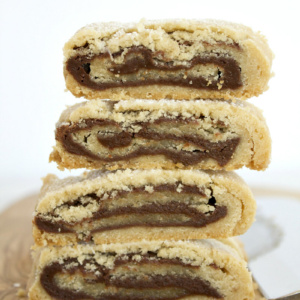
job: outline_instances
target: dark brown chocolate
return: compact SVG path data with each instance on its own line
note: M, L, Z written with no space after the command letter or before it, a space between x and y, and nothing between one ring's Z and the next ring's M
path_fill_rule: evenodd
M115 271L106 268L100 265L93 259L87 260L77 266L71 267L65 267L73 263L77 263L76 259L68 258L61 263L55 262L45 267L42 272L40 278L41 285L50 296L56 299L83 299L106 300L176 300L188 296L204 295L210 297L219 299L223 297L216 288L212 287L209 282L200 278L192 278L186 275L147 275L144 280L128 274L130 277L123 277L110 276ZM85 277L85 283L92 284L103 283L108 287L113 287L123 289L127 289L127 293L121 293L117 290L114 294L102 293L95 297L91 296L89 293L82 290L77 291L67 288L59 287L55 281L55 276L60 273L73 275L76 272L80 272L81 276ZM132 259L134 252L125 256L116 258L115 263L115 268L121 265L132 264L137 266L146 264L165 265L180 265L186 268L196 268L198 267L185 264L177 258L172 259L160 258L154 253L145 254L139 262ZM147 297L146 294L141 297L134 294L134 291L147 291L147 289L156 289L158 294L154 297ZM167 298L162 298L159 294L159 290L164 288L172 288L174 293L173 295ZM86 264L92 264L96 266L96 270L88 271L84 268Z
M66 64L66 68L78 83L89 88L97 90L103 90L118 87L129 87L151 85L166 85L173 86L190 87L198 89L214 90L218 90L221 83L222 89L236 89L242 86L241 75L241 70L237 62L232 58L219 53L206 53L205 56L197 56L190 60L187 65L176 65L172 62L159 59L164 57L163 51L153 52L151 50L141 46L137 47L133 45L128 51L125 56L123 64L116 64L112 61L109 70L112 74L118 74L119 78L114 78L114 82L97 82L90 77L90 66L94 59L102 59L109 60L111 54L105 53L94 55L79 55L69 58ZM137 73L140 69L153 70L173 71L188 70L197 65L205 65L207 64L213 64L222 71L219 70L219 79L211 81L211 84L207 85L207 79L201 76L197 77L188 76L185 78L181 77L167 78L160 78L152 79L146 78L139 80L122 80L122 75ZM122 54L122 52L112 54L115 57Z
M146 227L174 227L179 226L199 228L218 221L227 215L227 207L216 205L216 200L212 195L207 204L215 208L213 212L205 213L200 212L195 208L189 206L188 204L175 201L170 201L165 205L157 204L156 202L138 207L127 206L129 207L120 207L116 209L110 210L100 207L98 211L94 213L92 217L79 222L70 224L62 221L56 222L44 217L40 213L35 217L34 222L39 229L46 232L55 233L68 233L75 232L77 231L71 228L76 224L80 224L84 222L92 222L96 220L107 218L114 216L137 214L157 214L174 215L178 214L187 216L190 220L184 221L179 219L173 222L167 221L155 222L143 221L140 223L134 223L119 225L108 225L92 229L92 233L125 228L141 226ZM200 190L197 186L181 185L181 194L186 194L182 197L188 197L189 194L196 194L203 197L205 196L204 192ZM154 187L154 191L159 192L169 191L175 193L176 191L177 185L163 184ZM119 192L117 197L123 196L130 193L148 193L143 186L139 188L134 188L131 192L125 191ZM81 205L79 200L76 199L66 204L72 206ZM98 201L101 199L93 193L86 196L90 197ZM108 200L104 201L111 201L109 196ZM155 192L152 196L155 197Z
M137 133L130 133L126 131L115 134L105 135L98 133L97 138L102 145L111 149L118 147L124 147L130 145L131 141L136 137L144 138L150 140L169 140L180 141L183 143L190 143L199 147L203 151L195 150L192 152L183 150L179 151L166 149L159 149L148 147L141 147L126 155L112 155L109 157L102 157L93 153L89 150L74 141L72 137L73 133L83 130L90 130L94 126L100 127L110 125L121 131L121 126L116 122L110 120L94 119L86 119L84 123L69 125L62 125L56 129L56 140L62 143L65 149L70 153L77 155L85 156L93 160L108 162L115 162L123 160L127 160L141 156L154 155L163 155L175 163L181 163L187 166L196 164L207 159L211 158L217 161L222 168L229 162L241 138L233 138L225 141L213 142L195 135L186 135L178 136L174 134L161 134L148 129L149 122L139 123L135 124L143 128ZM169 122L176 122L181 120L169 119ZM162 122L160 119L156 122Z
M117 134L105 135L106 136L98 134L97 137L98 140L102 145L111 149L128 146L131 144L132 140L132 136L129 132L125 132L123 131Z

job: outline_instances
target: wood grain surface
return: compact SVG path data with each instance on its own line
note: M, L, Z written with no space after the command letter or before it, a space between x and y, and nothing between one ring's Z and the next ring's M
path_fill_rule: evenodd
M7 300L28 299L25 297L21 298L16 295L21 289L25 290L27 282L31 269L31 263L30 248L33 243L31 219L35 204L37 200L37 195L33 195L22 200L13 205L0 214L0 300Z

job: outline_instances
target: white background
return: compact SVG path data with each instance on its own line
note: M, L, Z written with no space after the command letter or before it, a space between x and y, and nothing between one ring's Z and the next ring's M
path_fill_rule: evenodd
M48 164L48 157L54 144L54 126L66 104L70 105L82 100L75 99L70 92L64 92L65 86L62 71L62 49L65 42L81 27L91 22L114 21L138 21L142 18L152 19L171 18L207 18L222 19L242 23L262 32L268 39L270 46L275 54L273 69L276 76L270 80L270 89L258 98L250 100L263 110L273 138L272 162L268 170L264 172L243 170L239 172L250 185L271 188L283 188L300 191L299 177L300 163L300 143L299 139L300 121L300 101L299 97L300 75L300 32L299 1L217 1L194 1L190 0L156 1L108 1L82 1L1 0L0 5L0 143L0 210L30 193L36 193L41 185L40 178L49 173L56 173L61 177L70 175L69 171L62 172L58 171L55 164ZM70 174L78 174L77 171Z

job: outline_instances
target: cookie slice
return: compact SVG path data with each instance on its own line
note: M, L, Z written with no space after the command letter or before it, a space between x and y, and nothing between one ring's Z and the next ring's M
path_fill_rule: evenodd
M254 298L252 280L244 259L234 240L224 242L216 240L200 240L198 241L174 241L154 242L144 241L136 243L93 245L82 245L74 247L63 247L43 248L35 254L35 267L31 280L31 287L29 293L29 300L66 299L125 300L132 299L136 300L207 299L249 300Z
M61 180L53 175L48 175L44 180L44 185L35 211L33 223L33 233L35 242L38 246L47 245L64 245L92 241L97 244L116 242L131 242L145 239L149 240L219 238L243 234L253 224L256 208L256 203L249 188L236 174L227 172L188 170L127 170L112 172L93 171L78 177L71 177Z
M168 20L166 21L148 21L135 24L108 23L92 24L81 29L67 42L64 48L64 72L67 88L77 97L83 96L89 99L123 99L138 98L161 99L167 98L172 99L245 99L261 94L266 88L271 75L271 67L273 56L264 37L245 26L228 22L211 20L206 21L188 20Z
M150 100L138 100L114 102L102 100L95 100L82 103L69 108L63 112L56 128L56 145L50 157L50 161L56 161L60 169L69 168L107 169L111 170L128 168L145 169L159 168L168 169L216 169L233 170L245 166L257 170L263 170L267 168L270 159L271 143L267 125L259 110L249 103L238 101L234 103L223 101L201 100L192 101Z

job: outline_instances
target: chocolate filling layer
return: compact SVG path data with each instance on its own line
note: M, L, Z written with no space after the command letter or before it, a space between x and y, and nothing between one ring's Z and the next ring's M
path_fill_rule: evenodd
M162 155L176 163L181 163L187 166L196 164L210 158L216 160L221 167L225 166L231 158L240 140L238 137L229 139L225 141L212 142L196 135L186 135L178 136L174 134L163 134L149 130L148 129L149 122L133 124L142 127L137 133L131 133L127 131L123 131L119 133L109 135L105 135L98 133L97 138L102 145L110 149L129 146L132 141L136 138L142 138L148 140L160 141L167 140L179 141L183 143L189 143L195 145L200 150L189 151L181 150L179 151L162 148L161 149L141 146L137 149L125 155L112 155L108 157L101 156L92 152L84 146L75 141L71 135L82 130L89 131L95 126L103 127L111 125L117 128L121 128L117 122L109 120L97 119L88 119L81 123L75 123L72 125L62 125L56 129L56 138L64 147L69 153L84 156L96 161L113 162L124 160L129 160L140 156L157 155ZM175 121L170 119L170 123ZM156 122L162 122L160 120Z
M134 254L129 254L123 257L115 258L115 269L108 269L100 265L93 259L86 259L82 264L78 265L77 259L66 259L61 263L55 262L45 267L42 272L40 278L41 284L48 294L57 299L83 299L106 300L158 300L162 299L171 300L180 299L187 296L198 295L203 295L215 298L223 298L216 288L213 288L209 282L198 277L193 278L187 275L168 273L164 275L157 274L141 276L134 276L134 271L130 271L126 272L126 276L111 276L116 268L125 264L136 265L135 270L138 270L138 265L155 265L159 266L168 265L173 265L182 266L188 268L199 268L184 263L180 260L175 258L174 259L158 258L155 254L144 254L138 262L131 259ZM106 288L97 295L89 294L88 287L86 291L60 287L55 280L55 276L61 274L68 274L72 275L76 272L80 272L80 276L85 277L84 280L89 286L99 283L104 283ZM167 288L173 289L173 293L167 297L160 296L160 292ZM85 267L87 264L97 266L93 271L87 271ZM156 296L147 296L147 290L157 290ZM108 291L110 287L115 288L112 293ZM68 265L74 265L75 262L78 266L69 267ZM145 294L141 296L143 289Z
M223 218L227 215L227 207L216 205L216 199L212 196L208 201L208 205L214 207L214 211L206 213L201 212L188 204L181 202L171 200L165 204L161 204L154 202L150 204L146 204L138 207L128 206L119 207L115 209L106 209L101 206L97 212L93 213L92 217L88 219L84 219L76 223L70 223L63 221L54 221L50 219L44 218L42 214L39 214L35 217L34 222L39 229L46 232L55 233L76 233L76 230L72 228L75 224L82 224L83 222L87 222L93 224L93 221L118 216L136 214L142 215L153 214L174 215L174 221L162 220L160 222L154 221L145 221L135 222L128 224L115 224L107 225L91 229L91 233L124 228L141 226L152 227L174 227L179 226L199 228L215 222ZM194 194L204 197L206 195L196 186L180 185L182 197L188 197L189 195ZM163 185L154 186L153 191L160 192L166 191L176 193L177 185L165 184ZM131 193L148 193L143 186L139 188L134 188L131 192L125 191L119 192L118 197ZM72 206L81 205L80 200L76 199L66 204L72 207ZM103 201L95 194L85 195L98 201ZM184 221L176 218L176 215L183 215L189 218ZM153 193L153 197L155 200L155 193ZM110 201L109 199L104 201Z
M172 62L159 59L164 57L164 52L154 52L142 46L132 46L125 55L124 63L117 64L110 60L110 53L105 53L94 55L77 55L68 59L66 66L67 69L78 83L89 88L97 90L103 90L116 87L129 87L149 85L165 85L186 87L190 87L198 89L216 90L220 89L220 84L222 89L236 89L242 86L241 75L241 70L237 62L232 58L226 55L219 53L206 53L205 56L196 56L186 64L176 65ZM208 84L208 80L202 76L194 77L196 76L174 77L167 76L164 78L150 78L144 77L137 80L122 80L122 75L137 73L140 69L164 71L168 74L168 71L186 71L191 69L197 65L206 65L213 64L219 69L219 79L213 80ZM111 62L108 72L119 75L112 82L98 82L92 79L90 75L91 68L90 67L94 59L103 59ZM114 57L121 55L123 51L113 54Z

